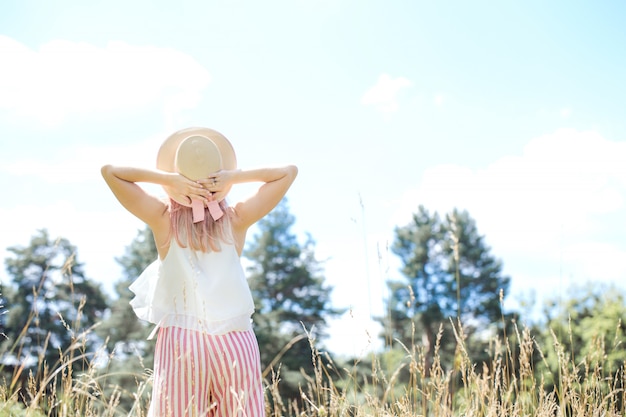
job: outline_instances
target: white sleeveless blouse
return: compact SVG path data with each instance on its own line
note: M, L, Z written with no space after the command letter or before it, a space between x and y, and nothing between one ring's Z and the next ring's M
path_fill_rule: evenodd
M159 327L168 327L173 326L215 334L222 334L233 331L245 331L251 329L251 317L254 311L254 303L236 248L232 245L221 243L222 251L205 253L180 247L174 239L165 258L154 262L128 287L136 296L129 302L138 318L157 324L149 339L153 337Z

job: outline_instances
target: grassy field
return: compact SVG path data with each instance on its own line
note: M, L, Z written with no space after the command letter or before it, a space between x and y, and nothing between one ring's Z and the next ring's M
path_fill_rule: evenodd
M431 367L426 368L425 351L419 346L407 346L390 352L367 356L348 364L337 364L326 354L313 347L314 374L305 376L307 382L301 391L301 398L289 401L282 399L278 393L280 382L280 369L268 373L266 382L267 416L438 416L604 416L626 416L626 402L624 364L618 369L611 369L607 361L607 350L624 348L620 346L612 346L608 349L601 345L586 357L572 362L555 335L552 346L537 346L529 329L518 329L515 334L505 338L494 338L489 345L490 361L479 366L471 362L463 346L464 335L458 330L455 334L458 346L453 370L444 370L436 353ZM104 354L86 357L78 341L72 348L60 354L60 362L49 368L40 363L37 372L25 376L23 368L16 367L10 380L0 381L0 416L82 416L146 416L151 382L150 371L131 375L135 382L133 392L110 385L108 369L113 358ZM545 352L550 349L559 357L559 368L556 375L545 365ZM133 398L132 407L120 407L121 397ZM26 386L19 390L19 381L27 381ZM557 381L553 386L545 381Z

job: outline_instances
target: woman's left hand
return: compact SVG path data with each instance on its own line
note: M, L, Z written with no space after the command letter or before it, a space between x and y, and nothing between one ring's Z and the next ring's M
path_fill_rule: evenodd
M212 199L219 201L223 200L226 196L230 189L233 183L233 177L234 171L226 170L221 170L211 174L208 178L199 180L198 181L203 187L212 193Z

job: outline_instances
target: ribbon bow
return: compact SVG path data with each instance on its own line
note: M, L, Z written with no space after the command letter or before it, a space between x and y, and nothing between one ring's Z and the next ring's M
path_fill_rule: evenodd
M204 206L202 200L192 199L192 206L193 222L196 223L204 221L205 217ZM219 220L224 214L220 207L218 202L214 200L208 202L207 206L210 214L214 221Z

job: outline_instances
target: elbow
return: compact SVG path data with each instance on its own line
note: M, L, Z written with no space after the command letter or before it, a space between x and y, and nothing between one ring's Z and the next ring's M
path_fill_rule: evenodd
M289 178L290 176L291 181L295 180L296 177L298 173L298 169L297 166L293 165L289 165L286 167Z
M113 169L112 165L108 164L107 165L103 165L101 168L101 175L106 179L111 177L112 173L112 169Z
M101 174L105 181L108 183L117 179L121 179L119 177L119 171L118 167L115 166L110 164L106 164L101 167Z

